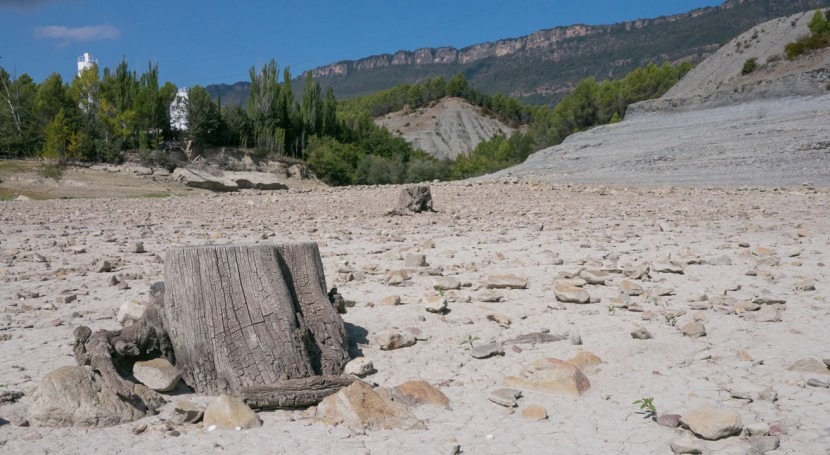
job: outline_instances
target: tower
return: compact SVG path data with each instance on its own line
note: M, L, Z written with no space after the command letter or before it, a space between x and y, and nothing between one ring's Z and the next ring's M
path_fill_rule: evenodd
M93 58L91 54L86 51L84 54L78 57L77 62L77 75L80 76L83 71L92 67L97 64L97 60Z

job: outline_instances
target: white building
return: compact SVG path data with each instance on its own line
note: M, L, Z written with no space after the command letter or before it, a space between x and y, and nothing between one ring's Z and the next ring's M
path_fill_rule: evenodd
M90 53L87 52L77 58L77 75L80 76L84 70L91 68L95 65L97 65L97 60L93 58Z
M189 88L185 87L183 88L179 88L175 98L170 106L170 117L171 125L173 129L182 131L186 130L188 126L187 121L187 105L189 98Z

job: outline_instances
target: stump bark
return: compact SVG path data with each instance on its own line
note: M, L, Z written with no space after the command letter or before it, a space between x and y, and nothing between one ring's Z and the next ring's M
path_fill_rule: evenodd
M93 334L86 326L76 329L75 353L79 364L90 364L120 396L137 401L132 382L123 379L124 365L138 357L166 356L177 366L185 383L197 392L211 394L225 393L238 396L255 408L293 407L313 405L353 380L340 374L349 359L345 326L336 309L329 301L319 250L315 243L287 243L278 245L247 245L180 247L169 250L165 260L165 281L162 292L157 285L150 307L136 324L119 331L100 331Z

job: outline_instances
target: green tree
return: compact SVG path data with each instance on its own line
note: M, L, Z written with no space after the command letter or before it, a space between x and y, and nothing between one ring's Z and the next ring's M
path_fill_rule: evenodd
M26 73L18 77L13 77L0 66L0 154L7 154L13 156L31 156L40 151L42 140L42 127L35 116L35 102L37 95L37 85Z
M54 116L47 125L45 130L46 142L42 154L44 158L56 161L61 166L67 158L67 145L68 147L71 132L69 128L64 110L61 108Z
M811 20L808 25L810 31L815 35L826 33L830 32L830 24L828 18L823 14L821 10L816 10Z
M213 101L207 91L202 87L197 85L191 88L186 106L186 115L188 126L188 135L195 145L203 145L215 143L219 128L220 118L217 106Z

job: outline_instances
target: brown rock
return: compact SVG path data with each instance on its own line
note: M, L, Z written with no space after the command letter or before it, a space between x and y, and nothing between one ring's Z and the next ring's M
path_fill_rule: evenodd
M706 405L698 409L683 416L680 422L688 429L703 439L714 440L725 438L740 433L743 429L739 412L719 409Z
M620 291L627 295L632 296L638 296L643 294L643 288L638 284L632 281L628 280L622 280L619 285Z
M238 399L227 395L222 395L208 405L204 412L204 426L208 427L215 425L220 428L231 429L235 429L239 428L244 429L259 427L262 423L258 415L251 410L247 405Z
M787 370L824 375L830 375L830 369L820 360L813 358L805 358L793 363Z
M379 430L384 429L425 429L424 423L416 418L404 404L388 400L376 392L367 384L360 381L356 382L334 394L327 397L317 406L316 416L324 421L335 424L343 424L353 429Z
M523 409L522 408L521 414L523 418L534 421L538 421L547 420L548 416L546 409L544 407L537 405L530 405Z
M392 389L392 395L395 400L410 406L416 406L425 404L443 408L449 407L449 399L444 393L427 382L422 380L413 380L402 383Z
M562 283L554 285L554 294L557 300L561 302L583 304L590 302L590 295L582 288L566 284L560 284Z
M568 362L553 358L538 359L524 366L518 376L509 376L504 379L504 383L512 387L524 388L537 391L564 395L579 396L586 392L590 389L590 383L588 379L578 367Z
M572 364L584 372L589 370L603 363L602 359L594 354L590 352L586 351L581 351L569 359L568 358L567 362Z
M700 322L689 322L682 327L681 331L683 335L693 338L697 338L701 337L706 336L706 330L704 325Z

